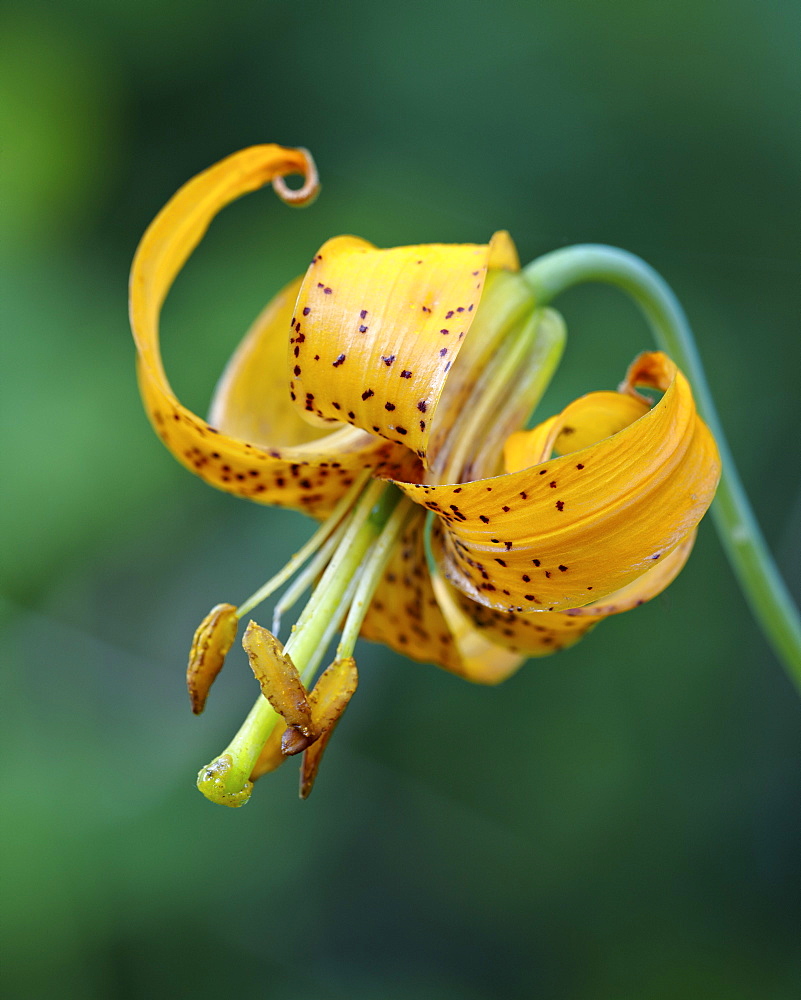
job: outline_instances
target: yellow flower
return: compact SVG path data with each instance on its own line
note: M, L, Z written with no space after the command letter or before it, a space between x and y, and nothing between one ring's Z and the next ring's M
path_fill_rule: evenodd
M713 499L721 467L713 437L697 414L688 382L668 357L656 351L636 358L618 392L589 393L531 431L520 431L558 361L565 335L559 314L537 306L508 235L499 232L488 245L428 245L382 250L349 235L330 240L316 253L305 276L285 287L260 315L231 360L216 391L208 423L182 406L170 388L160 359L158 317L171 283L216 213L229 201L272 180L282 197L290 198L282 176L300 172L308 179L300 201L316 193L316 176L306 151L261 145L235 154L192 180L168 203L144 236L131 271L131 315L142 395L154 428L177 459L214 486L262 503L293 507L325 521L315 547L330 547L324 559L342 560L319 588L336 588L326 613L314 604L313 652L300 653L298 637L266 654L267 640L246 632L248 656L276 717L248 744L247 767L223 756L205 774L205 783L228 784L217 800L240 805L240 788L227 780L231 765L255 777L303 749L315 766L331 728L314 722L315 704L337 686L348 693L330 717L336 721L356 686L351 644L357 633L476 681L493 684L507 677L528 657L547 654L573 644L602 617L639 605L664 589L682 568L692 547L696 526ZM289 692L305 691L311 671L297 671L293 659L312 660L350 607L347 648L340 647L337 670L301 708L285 709ZM195 640L203 655L190 672L194 703L201 705L230 643L232 607L224 620L207 620ZM377 525L356 558L353 540L371 516ZM363 487L364 471L395 486ZM656 402L637 393L637 386L651 390ZM362 520L347 520L361 503ZM374 519L383 489L385 510ZM304 774L306 794L314 775ZM213 649L218 624L223 637Z

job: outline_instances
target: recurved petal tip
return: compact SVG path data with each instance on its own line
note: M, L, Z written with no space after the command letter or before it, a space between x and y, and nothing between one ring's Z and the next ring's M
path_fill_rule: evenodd
M303 207L314 201L319 193L320 187L319 177L315 162L310 152L306 148L299 147L294 151L302 156L304 163L302 169L297 170L305 177L302 187L296 189L288 188L283 175L279 175L273 178L272 185L275 192L286 204L298 207Z

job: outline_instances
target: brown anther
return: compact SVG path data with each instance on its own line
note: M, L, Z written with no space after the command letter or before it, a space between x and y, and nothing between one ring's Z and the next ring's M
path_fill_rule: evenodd
M218 604L208 614L195 631L190 651L186 679L193 714L200 714L203 710L211 686L222 667L226 656L235 638L238 624L235 605L227 604Z
M314 735L310 736L303 733L295 726L288 726L282 734L281 747L282 754L286 756L291 756L306 750L314 740Z
M306 690L292 661L284 652L282 644L266 629L251 621L246 630L242 642L254 674L260 685L263 694L278 714L282 716L289 727L296 727L304 736L312 736L314 732L311 713Z
M309 697L314 727L319 737L304 752L300 777L300 797L305 799L311 792L327 743L358 685L358 676L355 660L351 657L335 660L319 678Z

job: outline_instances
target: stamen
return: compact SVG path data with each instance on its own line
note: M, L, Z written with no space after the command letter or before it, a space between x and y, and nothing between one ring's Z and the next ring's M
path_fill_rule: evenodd
M388 483L373 480L364 492L340 545L295 626L285 648L285 652L292 657L305 680L305 665L317 646L325 627L309 628L312 623L329 622L340 600L360 566L365 555L401 495L396 489L389 490Z
M284 613L295 605L304 592L311 587L315 580L322 572L340 543L351 519L346 517L342 519L335 531L304 570L295 579L276 604L273 613L271 630L276 636L280 631L281 620Z
M288 562L279 572L269 580L237 609L236 614L238 619L242 618L276 591L318 550L341 525L344 517L353 507L355 500L363 490L371 473L366 470L353 484L336 505L331 513L307 542ZM273 627L273 632L278 631Z
M202 713L210 688L223 665L226 656L236 636L238 620L233 606L229 604L217 604L203 620L194 635L189 657L186 679L193 713L198 714Z
M300 798L306 798L310 794L328 741L357 688L358 682L358 674L353 657L339 658L322 674L310 695L310 701L313 719L318 736L317 740L306 749L302 761L300 780Z
M366 556L401 499L399 491L386 482L372 481L364 490L354 509L334 555L293 630L284 650L298 669L304 685L308 686L326 647L347 607L345 601ZM198 774L198 788L212 801L231 806L241 806L248 799L252 785L250 778L265 743L278 722L283 720L264 697L260 695L241 728L226 750Z
M309 683L316 673L324 657L335 634L348 613L350 607L356 593L358 582L355 576L350 582L348 588L337 606L336 611L332 614L315 650L309 658L304 673Z
M297 189L292 189L288 187L283 176L277 176L272 181L272 185L277 195L287 204L300 207L310 204L318 195L320 188L319 178L315 162L307 149L298 146L298 150L303 156L305 161L304 176L304 183L302 187Z
M247 654L252 669L260 685L263 695L290 726L298 730L305 736L312 736L312 719L305 688L295 665L272 634L251 620L243 638L243 646Z
M419 513L419 509L409 498L404 498L396 507L386 524L379 538L370 551L369 555L363 566L337 650L337 658L342 659L352 656L354 647L364 618L369 608L370 602L394 547L412 517Z

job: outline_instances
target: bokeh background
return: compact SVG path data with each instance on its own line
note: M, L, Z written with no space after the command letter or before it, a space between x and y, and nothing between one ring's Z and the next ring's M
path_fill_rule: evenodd
M748 613L709 523L682 578L654 603L605 624L575 650L530 665L500 689L485 690L365 644L358 654L362 681L309 802L298 802L292 764L263 782L246 810L214 808L194 790L194 772L225 745L255 693L243 655L233 655L201 720L191 717L182 683L187 645L197 621L214 602L243 599L294 551L310 530L303 518L219 496L172 461L148 427L137 399L125 301L128 263L144 227L181 182L233 150L264 140L311 147L323 176L323 194L311 211L292 212L264 191L228 208L175 286L163 322L167 368L182 399L202 412L226 357L261 306L329 235L353 231L378 243L481 241L503 226L516 236L523 260L570 242L605 241L640 253L669 279L690 313L732 447L774 554L799 595L799 422L801 10L793 0L574 0L408 3L209 0L83 0L79 3L5 2L0 15L0 299L2 303L3 869L3 974L8 997L114 998L314 995L318 1000L548 998L576 1000L785 1000L799 991L799 699ZM587 286L561 300L572 335L549 405L614 384L649 337L633 307L612 290Z

